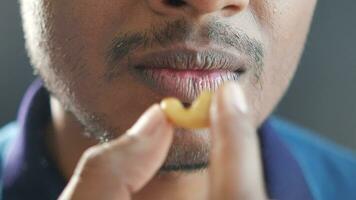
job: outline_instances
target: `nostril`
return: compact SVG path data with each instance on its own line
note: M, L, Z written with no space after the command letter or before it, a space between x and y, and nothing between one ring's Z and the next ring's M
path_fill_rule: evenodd
M232 16L241 11L242 9L243 11L243 8L239 6L234 5L230 5L223 8L223 15L227 17L228 16Z
M186 5L186 2L183 0L165 0L165 3L170 6L180 7Z
M239 11L241 8L238 6L234 5L230 5L225 7L224 6L224 10L226 10L234 12Z

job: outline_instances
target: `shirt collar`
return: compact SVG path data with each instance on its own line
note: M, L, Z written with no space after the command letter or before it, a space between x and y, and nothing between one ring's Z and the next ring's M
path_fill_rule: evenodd
M313 198L299 164L291 153L286 145L278 136L278 130L274 128L272 120L268 119L264 123L259 130L260 140L262 152L262 159L264 167L264 171L266 183L267 191L271 199L292 200L312 200Z
M3 184L3 195L4 199L56 199L65 185L64 179L60 174L54 163L49 156L45 144L45 136L43 131L45 127L51 119L48 93L40 79L36 79L28 89L23 99L19 109L17 121L20 133L18 134L10 145L4 161Z
M4 167L4 174L3 179L4 183L3 193L4 199L18 199L22 197L26 199L57 199L66 184L65 180L61 175L53 162L48 155L48 152L45 146L43 128L50 121L50 116L49 96L48 91L44 88L43 83L40 79L36 79L26 92L20 107L18 117L18 123L20 128L20 132L11 145L9 150L6 155ZM283 142L278 137L277 130L273 128L270 121L266 120L259 130L261 142L262 156L267 190L270 198L274 199L293 200L311 200L312 198L301 170L297 162Z

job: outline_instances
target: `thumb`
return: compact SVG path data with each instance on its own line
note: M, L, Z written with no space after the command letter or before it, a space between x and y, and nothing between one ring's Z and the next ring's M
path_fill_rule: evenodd
M132 128L128 130L126 134L108 143L97 145L92 147L85 151L79 162L71 179L59 199L61 200L68 199L82 200L100 199L104 200L109 199L118 199L126 200L130 199L131 194L136 192L142 188L154 175L163 163L165 159L172 141L173 135L173 128L167 121L163 113L160 109L158 105L154 105L144 113Z

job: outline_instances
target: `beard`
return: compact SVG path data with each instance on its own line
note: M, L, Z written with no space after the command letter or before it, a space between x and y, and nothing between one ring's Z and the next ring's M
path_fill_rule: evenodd
M191 130L176 128L174 131L174 135L172 143L165 161L164 162L159 171L163 173L176 171L175 172L190 172L207 169L208 165L209 157L209 152L211 144L210 139L210 131L207 129L195 130ZM93 137L97 139L99 143L103 143L108 142L113 139L115 139L115 135L118 135L117 131L121 132L116 128L108 128L99 124L105 120L95 117L90 119L95 119L96 123L91 122L89 126L88 123L82 123L85 130L85 135L89 137ZM125 131L121 131L122 134Z
M208 167L209 153L211 145L210 138L210 133L209 129L190 130L179 128L175 128L174 131L173 141L166 158L158 173L177 172L191 172L204 170ZM65 104L63 107L67 113L73 116L75 120L79 123L83 130L82 134L86 137L94 139L99 143L105 143L121 136L125 133L125 129L111 126L106 122L105 115L96 113L94 114L87 111L76 109L79 108L71 104ZM55 95L51 93L53 97Z
M208 129L197 130L175 129L173 142L168 154L166 160L161 168L161 172L172 171L188 171L202 170L206 169L208 165L209 155L210 145L211 147L210 138L210 134Z

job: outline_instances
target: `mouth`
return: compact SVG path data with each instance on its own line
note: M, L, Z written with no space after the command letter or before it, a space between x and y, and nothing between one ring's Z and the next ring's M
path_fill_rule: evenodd
M156 89L165 96L172 96L180 99L184 104L189 105L203 90L214 91L222 84L227 81L237 81L241 75L245 73L247 64L247 60L244 56L234 54L220 50L212 49L206 49L201 51L189 49L173 49L163 51L155 52L136 57L129 58L129 65L131 69L134 69L135 74L139 76L139 78L152 87Z

